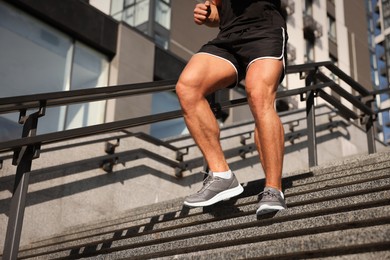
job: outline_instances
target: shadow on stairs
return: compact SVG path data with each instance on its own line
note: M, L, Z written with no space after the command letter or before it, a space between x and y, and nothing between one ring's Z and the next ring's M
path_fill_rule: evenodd
M390 259L390 151L371 155L359 156L324 166L311 168L309 172L301 173L284 179L285 196L288 209L274 214L270 214L257 218L255 214L257 208L258 194L264 184L263 180L243 184L246 191L237 198L205 208L188 208L182 206L182 198L132 210L128 216L87 227L74 233L56 237L21 248L18 257L22 259L75 259L79 258L94 259L221 259L345 259Z

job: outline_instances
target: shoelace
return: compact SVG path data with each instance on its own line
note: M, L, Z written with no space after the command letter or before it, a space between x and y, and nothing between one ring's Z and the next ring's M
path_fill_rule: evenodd
M213 180L212 175L211 177L208 173L204 173L208 175L207 176L203 181L203 184L202 188L196 193L200 193L204 191L204 190L210 182L214 181Z
M200 193L203 192L210 183L219 179L218 177L213 177L207 173L204 173L208 175L207 176L203 181L203 185L202 188L196 193Z
M256 195L258 196L262 195L263 199L265 197L273 197L277 198L277 195L274 193L268 190L267 191L263 191Z

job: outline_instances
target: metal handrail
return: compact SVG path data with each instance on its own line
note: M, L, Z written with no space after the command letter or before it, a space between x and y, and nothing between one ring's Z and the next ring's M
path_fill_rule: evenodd
M180 110L145 116L107 123L56 132L27 137L24 138L0 142L0 152L6 152L24 146L36 144L43 145L72 139L82 137L121 130L127 128L149 124L172 119L180 118L182 114ZM283 91L277 93L277 99L306 93L309 91L318 90L327 87L337 86L337 84L333 82L326 82L298 89ZM237 99L221 102L215 110L226 109L244 105L248 102L246 98ZM55 93L46 95L40 97L46 97L47 102L53 105L57 100ZM33 103L34 102L28 101L29 108L35 107L39 107L37 103ZM128 91L126 95L132 95L139 94L139 91ZM24 96L16 99L28 100L32 96ZM342 112L347 110L343 105L339 104L339 108ZM365 107L365 112L369 111L365 106L362 105L358 107ZM356 118L356 116L349 115L345 117ZM74 101L73 95L70 95L72 102ZM27 103L19 106L27 107ZM95 96L95 98L102 98L100 96ZM172 89L167 87L163 90ZM0 102L0 112L2 107ZM149 93L154 91L148 90ZM65 102L64 98L61 102ZM59 104L64 106L64 103ZM88 101L92 100L90 97ZM345 111L344 114L348 114Z
M79 128L44 134L34 136L30 136L19 139L11 140L0 143L0 152L9 151L23 146L39 144L48 144L83 137L99 134L112 132L124 129L126 128L140 126L140 125L156 123L156 122L178 118L182 116L180 109L175 111L169 112L146 116L118 121Z
M43 104L46 107L65 105L68 105L76 103L106 100L113 98L140 94L144 94L163 91L174 91L177 80L163 80L161 81L120 85L116 86L111 86L88 89L64 91L29 95L19 96L10 98L8 97L0 98L0 114L12 112L17 112L24 109L40 108ZM320 67L326 67L354 89L364 96L369 96L371 93L366 89L342 71L331 62L327 61L314 63L288 66L286 70L286 74L291 74L308 72L316 70ZM286 93L280 92L279 97L281 97L298 94L299 90L295 90L291 91L287 91ZM293 92L297 91L298 93Z
M12 97L13 98L8 97L0 98L0 114L12 112L17 112L21 110L37 108L37 109L43 106L48 107L66 105L96 101L102 100L106 100L119 97L165 91L174 90L177 80L163 80L159 81L142 83L128 84L120 85L77 90L64 91L27 95Z

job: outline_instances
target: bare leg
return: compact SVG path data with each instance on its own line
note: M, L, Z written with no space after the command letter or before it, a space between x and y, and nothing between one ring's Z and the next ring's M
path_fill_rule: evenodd
M284 152L284 130L279 117L274 107L276 92L283 67L282 61L270 59L256 60L249 68L247 72L246 82L246 86L249 104L255 121L255 140L261 161L265 174L267 187L272 187L281 190L282 186L281 182L283 162Z
M225 61L210 55L202 54L198 54L193 56L182 73L176 86L176 90L182 109L185 122L193 138L203 154L211 171L216 172L228 171L229 167L223 153L220 142L220 129L215 117L205 97L217 90L234 83L236 79L236 73L232 65Z

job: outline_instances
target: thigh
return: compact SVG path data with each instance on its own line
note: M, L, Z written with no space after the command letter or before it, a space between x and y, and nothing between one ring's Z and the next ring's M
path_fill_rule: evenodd
M201 52L196 54L191 58L182 72L179 80L179 84L195 91L199 92L204 95L210 94L220 89L225 88L229 86L234 84L237 80L237 72L234 66L227 60L218 56L212 54L206 53Z
M283 67L285 67L286 59L286 48L288 36L284 28L282 27L280 28L252 28L244 33L241 41L236 48L239 48L237 52L239 56L242 60L246 71L247 71L251 68L252 64L260 60L266 60L265 63L270 63L271 67L275 62L268 62L269 59L274 60L282 61ZM284 75L284 68L282 72L280 79L280 83L283 79ZM267 67L267 65L265 69L269 68ZM272 67L268 69L273 69Z
M255 61L249 66L245 80L246 84L246 88L247 92L255 94L255 97L262 97L268 99L271 101L275 98L276 92L281 78L283 74L284 68L283 60L281 60L270 58L265 58L263 59L259 59Z

